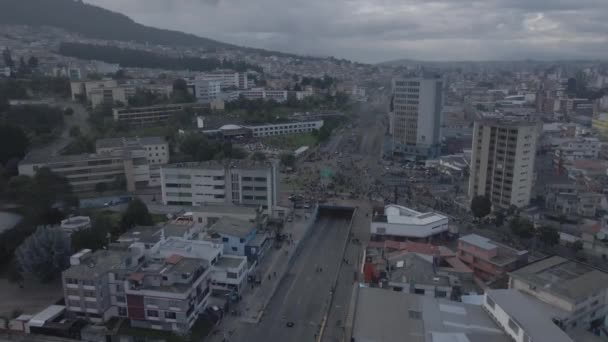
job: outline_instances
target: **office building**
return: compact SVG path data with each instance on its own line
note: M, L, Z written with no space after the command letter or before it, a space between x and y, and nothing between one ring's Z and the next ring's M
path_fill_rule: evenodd
M377 240L393 239L397 240L410 239L423 239L430 240L435 237L445 234L448 230L448 217L433 212L423 213L401 206L392 204L384 207L384 213L374 213L370 227L370 231L372 235L372 239Z
M220 82L221 89L233 88L234 89L248 89L252 84L252 80L249 80L247 73L242 73L230 71L218 71L214 72L205 73L196 78L196 81L214 81Z
M584 159L598 159L601 146L601 142L596 138L576 138L574 139L570 139L560 142L555 150L555 156L558 160L565 161L570 161Z
M91 92L97 89L112 88L119 87L116 80L107 79L109 80L81 81L71 81L71 92L72 100L75 101L82 99L90 99Z
M278 183L277 167L275 162L258 162L250 160L229 160L225 161L215 161L172 164L161 167L162 200L164 204L177 205L197 206L207 203L229 203L254 206L260 206L271 211L277 205Z
M171 116L184 110L189 108L195 112L198 110L205 108L211 108L209 104L184 103L186 104L173 104L139 107L113 108L113 114L114 120L117 121L135 125L146 125L166 122Z
M507 208L511 206L524 207L530 203L531 191L534 178L534 167L538 132L537 123L517 118L503 117L486 117L476 121L474 125L472 153L468 194L471 199L477 196L487 196L491 201L494 208Z
M318 120L314 121L296 121L273 124L247 125L240 125L228 124L223 126L218 129L210 130L204 130L203 133L209 135L215 135L220 134L225 139L247 136L252 137L260 137L308 133L321 129L324 124L324 120Z
M439 151L441 117L443 100L442 91L443 83L439 77L414 77L412 78L397 78L393 80L392 109L390 132L392 136L392 149L395 154L429 157L434 157L438 155Z
M128 102L128 97L133 95L128 95L129 91L124 87L101 87L90 90L87 95L87 98L93 108L97 107L104 104L113 105L118 102L126 105Z
M195 79L192 83L194 87L194 94L198 102L207 103L215 101L219 99L221 94L221 86L222 82L218 80L215 81L211 80L199 79Z
M547 258L537 261L510 273L509 288L518 290L556 308L550 318L567 332L577 328L589 329L591 325L603 322L608 310L608 274L591 266L557 256Z
M145 151L146 158L149 166L149 179L148 186L160 186L160 166L168 163L170 158L169 143L162 137L132 137L124 138L113 138L101 139L96 141L96 153L99 154L110 153L119 150L129 150L136 149Z
M279 90L259 88L254 88L250 89L237 91L231 94L231 100L237 100L241 97L248 100L257 100L261 99L266 100L273 100L280 103L282 102L286 102L288 98L288 90Z
M57 156L27 155L20 163L18 169L20 175L34 176L40 168L48 168L53 172L66 178L75 192L94 192L98 183L105 183L108 189L118 188L122 190L126 187L127 191L134 191L138 185L143 186L149 184L150 180L149 167L144 150L131 150L125 151L121 150L109 153Z
M499 279L511 271L526 264L528 256L528 251L524 250L520 251L506 245L501 244L476 234L469 234L458 239L458 258L474 271L475 275L483 281L491 281Z
M345 325L346 335L344 341L364 342L445 342L449 341L470 342L507 342L511 340L481 306L456 302L425 296L395 292L377 288L362 287L354 289L352 309L347 317Z

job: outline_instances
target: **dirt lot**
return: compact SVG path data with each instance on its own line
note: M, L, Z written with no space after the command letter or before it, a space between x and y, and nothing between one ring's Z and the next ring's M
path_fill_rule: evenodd
M48 306L54 304L63 297L63 293L60 279L48 284L41 284L34 279L25 279L23 289L16 284L9 283L5 277L0 277L0 316L9 317L16 309L26 314L33 314L37 313Z

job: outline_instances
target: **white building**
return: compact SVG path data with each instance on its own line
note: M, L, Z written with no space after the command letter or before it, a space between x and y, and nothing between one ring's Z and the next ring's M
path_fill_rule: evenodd
M278 185L277 166L272 162L258 162L250 160L229 160L227 161L212 161L197 163L182 163L163 166L161 170L162 198L164 204L175 205L197 206L207 203L230 203L255 206L260 206L271 211L277 204Z
M218 100L220 98L222 81L217 80L213 81L213 80L200 79L196 79L193 83L194 87L194 94L198 102L206 103Z
M260 88L251 88L253 89L242 90L234 92L231 96L231 100L236 100L242 97L248 100L256 100L260 99L267 100L273 100L277 102L286 102L288 98L288 90L279 90Z
M484 296L483 307L504 330L504 332L516 342L546 341L559 342L573 342L573 340L553 322L551 318L555 312L559 310L541 302L516 290L486 290Z
M523 207L529 205L534 177L534 168L538 129L537 123L516 118L502 117L478 119L474 125L472 151L468 193L470 198L477 196L487 196L495 207L507 208L512 205Z
M253 133L253 137L260 137L278 135L284 135L306 133L310 133L315 130L319 130L324 124L324 120L319 120L315 121L299 121L284 123L274 124L270 124L251 126L244 126L250 129Z
M601 146L601 142L596 138L578 138L563 142L556 148L555 153L556 157L566 161L570 161L582 159L598 159Z
M439 151L441 116L443 100L442 91L443 83L439 77L415 77L413 78L397 78L393 80L392 111L392 117L390 129L392 136L393 153L431 157L437 156Z
M91 228L91 221L90 217L86 216L73 216L75 217L70 217L61 221L60 227L65 233L71 234L78 231L87 229Z
M247 258L243 256L225 255L218 259L212 270L211 279L211 290L213 295L220 296L227 294L240 294L246 284L245 283L248 273L247 262Z
M142 149L145 151L147 161L149 165L149 186L160 186L160 166L168 163L170 158L169 143L162 137L142 137L126 138L113 138L101 139L96 141L96 153L101 154L108 153L119 150Z
M392 204L385 206L383 215L374 215L371 224L370 229L372 236L378 239L400 239L404 238L409 239L429 239L435 236L448 231L448 217L433 212L425 213L421 213L411 209L401 206Z
M221 88L224 89L228 88L243 89L249 89L250 84L247 73L242 73L230 71L218 71L216 72L205 73L197 77L197 81L216 81L220 82Z

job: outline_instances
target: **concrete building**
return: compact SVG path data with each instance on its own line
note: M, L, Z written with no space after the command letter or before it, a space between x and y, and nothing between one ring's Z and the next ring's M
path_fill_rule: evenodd
M198 102L209 103L215 101L219 99L221 94L221 88L222 82L218 80L213 80L197 79L193 81L194 90L194 94Z
M192 218L193 222L199 223L208 228L213 225L223 217L229 217L241 220L259 222L264 223L258 208L249 206L238 206L231 203L206 203L203 205L192 209L183 215Z
M99 154L110 153L115 151L136 149L145 151L146 157L149 167L149 186L160 186L160 166L168 163L170 158L169 143L162 137L142 137L124 138L112 138L100 139L96 141L96 153Z
M516 290L502 290L486 290L483 302L483 307L504 330L506 334L516 342L544 341L567 342L575 342L552 321L553 315L560 310L552 307Z
M204 130L203 133L209 135L221 134L226 139L233 137L244 136L263 137L267 136L284 135L307 133L311 133L315 130L319 130L324 124L324 120L318 120L314 121L296 121L274 124L250 125L239 125L229 124L213 130Z
M475 234L469 234L458 239L458 258L473 270L476 276L485 281L492 281L500 278L513 270L526 264L528 256L528 251L520 251Z
M231 88L238 89L246 89L250 88L251 83L248 77L247 73L242 73L231 71L219 71L213 72L205 73L196 78L196 81L202 81L200 82L211 81L215 81L220 82L221 89Z
M277 167L275 162L257 162L249 160L229 160L227 161L212 161L196 163L182 163L163 166L161 170L162 198L164 204L177 205L197 206L207 203L229 203L254 206L259 206L270 211L277 205L278 183Z
M417 295L400 293L377 288L369 288L363 287L354 289L352 308L347 318L345 326L346 334L344 341L367 342L433 342L458 341L483 342L487 341L498 342L507 342L512 341L480 306Z
M113 108L113 115L114 121L124 122L129 124L138 125L145 125L166 122L171 116L188 108L193 110L195 112L200 109L205 108L211 108L209 104L184 103L186 104L172 104L142 107Z
M570 161L584 159L597 159L601 148L601 142L596 138L579 138L561 142L555 149L555 157L564 161Z
M128 97L129 90L124 87L102 87L98 88L92 89L87 93L87 98L93 109L103 104L115 105L116 101L126 105L128 102Z
M247 256L247 245L256 238L257 230L257 224L255 221L251 222L230 217L222 217L214 224L209 229L208 234L218 242L223 244L224 248L224 254L242 256Z
M212 295L221 297L230 294L239 295L246 285L245 280L247 279L248 271L247 265L248 265L246 257L227 255L225 255L219 258L212 271L212 278L211 287Z
M393 92L392 97L392 117L390 130L392 135L392 143L393 153L429 157L436 157L439 152L441 117L443 100L442 91L443 83L439 77L415 77L413 78L397 78L393 80L392 85Z
M608 312L608 274L591 266L557 256L553 256L533 263L510 273L509 288L518 290L558 309L550 318L567 332L577 328L587 329L593 324L602 322Z
M538 125L534 122L502 117L478 119L474 124L473 143L468 193L470 198L480 195L488 197L495 208L507 208L511 206L523 207L529 205L532 189L537 139Z
M241 97L248 100L257 100L261 99L266 100L273 100L280 103L287 101L289 92L286 90L280 90L260 88L251 88L253 89L241 90L237 91L231 94L231 101L237 100Z
M98 183L105 183L109 189L126 187L127 191L133 191L139 186L147 186L150 182L150 171L145 151L140 149L120 150L108 153L55 156L27 155L20 163L18 169L20 175L34 176L40 168L48 168L56 174L66 177L75 192L93 192Z
M81 98L90 99L91 92L97 89L114 88L118 86L118 81L109 79L108 80L84 81L71 81L71 92L72 100L75 101L79 100Z
M385 273L386 279L380 279L381 285L385 280L387 287L393 291L427 296L437 298L444 298L451 299L452 295L453 287L460 283L455 277L451 277L445 272L438 271L435 258L415 253L404 253L397 257L393 257L389 258Z
M378 213L373 216L370 227L370 231L374 240L390 239L396 240L415 239L424 239L428 240L433 238L448 231L448 217L433 212L425 213L421 213L411 209L401 206L392 204L384 207L384 213Z

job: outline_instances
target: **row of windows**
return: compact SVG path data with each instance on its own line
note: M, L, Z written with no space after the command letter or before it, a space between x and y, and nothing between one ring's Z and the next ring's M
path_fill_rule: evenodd
M176 317L177 317L175 312L167 311L164 312L164 317L167 319L176 319ZM159 317L159 311L157 310L148 310L146 311L147 317Z

